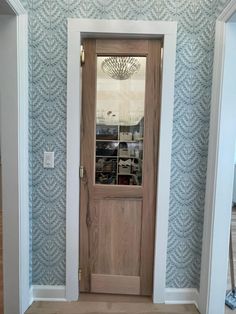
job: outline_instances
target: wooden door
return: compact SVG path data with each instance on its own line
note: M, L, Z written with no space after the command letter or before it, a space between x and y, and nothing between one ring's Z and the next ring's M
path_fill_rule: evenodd
M156 180L157 174L160 103L160 78L161 40L102 40L88 39L83 42L85 53L85 63L82 69L82 97L81 164L84 170L81 181L80 202L80 266L81 272L80 291L102 293L152 295L153 275L154 242L156 196L157 184Z

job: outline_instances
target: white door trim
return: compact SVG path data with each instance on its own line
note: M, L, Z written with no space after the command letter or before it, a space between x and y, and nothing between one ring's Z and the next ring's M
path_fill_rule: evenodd
M206 314L224 313L224 304L227 278L229 233L230 227L232 199L233 175L233 168L236 139L236 129L235 125L236 109L236 97L235 88L230 84L235 81L236 66L230 64L230 52L236 50L236 42L235 38L236 30L236 24L231 22L231 17L236 11L236 0L232 0L216 21L215 49L213 79L209 145L206 192L202 255L199 306L200 312ZM233 26L235 29L233 35L231 35Z
M176 45L177 23L173 22L110 20L76 19L68 19L68 71L67 94L67 174L66 197L66 296L67 300L77 300L79 295L78 278L79 256L79 192L80 186L79 177L80 155L81 88L80 77L80 46L81 38L86 37L100 37L158 38L163 37L164 42L163 63L163 74L161 108L161 118L159 152L157 201L155 250L154 273L154 288L153 299L154 303L163 303L165 298L166 264L168 229L169 203L170 187L171 157L173 119Z
M18 128L18 145L19 153L18 151L19 173L19 213L18 217L19 221L19 257L20 279L19 278L20 285L19 289L20 301L20 314L25 312L30 305L29 286L30 285L29 278L30 269L29 268L29 238L30 234L29 229L29 119L28 121L29 113L28 94L29 90L28 85L28 15L23 13L18 16L18 34L17 38L18 54L18 74L19 104L18 119L19 123ZM16 0L13 0L15 4Z
M3 103L3 107L1 111L1 117L2 121L9 121L4 124L4 131L1 124L1 135L3 144L2 148L3 166L3 173L5 173L5 181L3 176L2 186L3 192L3 244L4 294L4 314L23 314L28 307L30 302L29 293L29 206L28 153L28 18L27 13L19 0L5 0L15 13L16 25L16 39L17 39L15 55L16 55L16 65L14 77L16 83L11 86L16 86L16 90L11 91L17 95L17 104L9 103L7 99L2 99ZM9 114L10 110L13 116L16 117L16 126L13 127L9 120ZM11 148L6 145L7 141L12 141ZM5 110L7 105L12 109ZM16 186L16 189L11 187Z

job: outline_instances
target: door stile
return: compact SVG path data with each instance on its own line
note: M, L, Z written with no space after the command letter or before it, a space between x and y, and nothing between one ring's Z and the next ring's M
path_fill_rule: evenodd
M159 129L160 103L160 71L161 49L161 41L149 40L148 50L147 67L145 105L144 136L146 140L144 147L144 158L143 181L143 209L147 209L142 211L142 226L141 249L141 267L140 271L141 283L141 295L151 295L153 290L153 275L154 253L154 245L146 245L149 243L154 243L155 235L155 214L156 202L157 180L158 149Z
M80 260L81 276L80 287L81 291L90 291L90 279L91 273L90 264L90 234L89 230L91 225L90 204L92 184L91 180L91 176L93 176L93 166L94 160L90 157L94 149L94 135L95 131L94 126L95 108L94 108L96 85L96 57L95 59L96 43L94 40L87 40L84 44L84 48L86 52L86 60L82 69L83 90L82 97L82 116L81 145L81 164L84 168L84 177L81 179L82 181L80 192ZM90 133L86 131L90 129Z

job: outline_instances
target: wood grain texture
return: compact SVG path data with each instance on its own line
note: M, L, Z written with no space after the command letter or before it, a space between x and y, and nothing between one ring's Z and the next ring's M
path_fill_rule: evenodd
M152 295L153 278L154 239L156 196L156 184L158 149L159 116L160 112L160 61L161 41L151 40L97 40L87 39L84 43L86 54L86 60L83 70L83 97L81 144L81 162L85 169L85 175L82 180L81 189L80 218L80 265L82 269L82 280L80 286L81 291L90 292L94 277L90 274L110 275L116 287L116 275L140 277L141 286L140 293L146 295ZM96 87L96 55L101 54L109 54L120 55L128 53L132 55L147 56L147 62L144 131L143 186L98 185L94 183L95 145ZM123 293L127 293L125 284Z
M99 55L119 55L117 54L126 55L146 55L148 52L148 40L122 39L117 40L109 39L110 40L103 39L99 39L101 40L97 40L96 49L96 53Z
M151 295L153 288L153 275L154 253L155 221L156 196L157 188L157 168L159 136L160 98L160 79L161 41L149 40L149 48L147 62L146 94L144 125L144 144L143 177L143 203L142 226L141 257L141 295Z
M90 296L81 294L80 302L34 302L32 306L27 310L25 314L108 314L106 313L116 314L120 313L125 314L170 314L199 314L199 313L194 305L166 305L162 304L158 305L153 304L150 299L148 300L141 297L130 296L125 298L124 296L110 296L106 295L106 298L111 301L106 302L102 301L100 296L94 294Z
M126 276L116 275L92 274L91 277L91 292L98 293L105 293L118 294L139 295L140 293L140 277L136 276Z
M149 296L137 296L131 295L133 296L128 295L114 294L109 294L85 293L81 293L80 296L80 301L97 302L110 302L117 303L115 302L122 303L152 303L152 298Z
M117 187L117 185L114 189L114 186L95 185L92 187L92 191L94 199L122 199L120 200L127 198L137 198L142 199L143 197L143 187L141 186L129 186L127 189L127 186L121 186Z
M101 200L93 203L91 210L91 225L90 229L91 235L90 253L91 259L91 272L95 274L125 275L130 276L139 276L140 264L140 253L141 231L141 215L142 201L119 200Z
M84 178L82 179L80 191L80 250L79 263L82 273L80 284L80 291L90 291L90 251L89 226L90 222L89 213L90 208L91 190L93 174L93 158L91 158L91 153L94 149L94 140L93 136L94 132L94 127L95 107L94 105L96 85L95 79L96 67L95 48L96 44L94 40L86 40L83 44L86 51L86 58L89 62L85 62L82 72L82 100L83 106L82 110L81 133L81 163L84 167Z

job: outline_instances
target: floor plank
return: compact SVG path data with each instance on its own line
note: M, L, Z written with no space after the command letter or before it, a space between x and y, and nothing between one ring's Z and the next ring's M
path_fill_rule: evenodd
M145 297L119 296L97 295L89 295L83 294L79 302L34 302L25 314L105 314L109 313L114 314L160 314L199 314L199 313L194 305L154 305L150 298ZM104 301L106 298L106 302Z
M199 314L195 307L190 305L155 305L138 303L118 303L120 304L109 302L92 302L83 301L79 302L60 302L58 305L54 302L35 302L25 314L87 314L102 314L109 313L116 314L120 313L127 314L149 314L153 313L164 314Z

